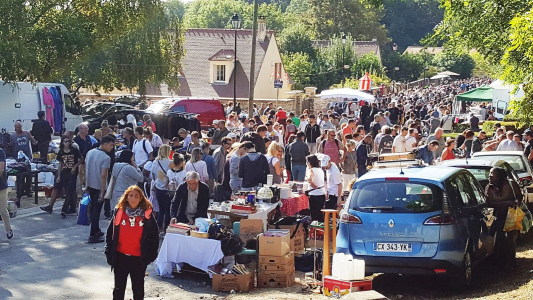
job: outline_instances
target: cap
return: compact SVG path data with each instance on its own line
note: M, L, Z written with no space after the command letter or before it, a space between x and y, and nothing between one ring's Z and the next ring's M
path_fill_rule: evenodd
M320 163L321 167L324 167L328 166L328 165L330 161L330 157L327 155L323 155L320 159Z
M232 132L228 134L227 137L232 138L236 138L237 137L235 133Z
M516 133L515 132L514 137L520 137L520 135Z
M212 124L215 125L219 123L219 120L213 120Z

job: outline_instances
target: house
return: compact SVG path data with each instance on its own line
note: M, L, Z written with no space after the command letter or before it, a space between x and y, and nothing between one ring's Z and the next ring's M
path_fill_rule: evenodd
M407 53L412 54L418 54L424 51L426 51L430 54L437 54L443 51L444 51L444 47L434 47L414 46L408 46L404 52L403 53L403 54Z
M155 95L187 97L216 98L223 100L232 100L234 96L234 84L236 76L236 94L237 100L248 100L249 96L250 73L252 45L252 30L246 29L237 30L229 29L187 29L185 33L185 56L183 60L183 68L179 80L180 88L171 94L163 84L160 88L148 88L147 95ZM279 91L279 97L284 99L287 92L291 91L290 79L283 66L279 49L274 31L267 30L265 20L261 18L258 23L258 32L257 37L255 71L253 75L255 80L254 100L272 101L276 99L278 91L274 86L275 79L283 80L283 86ZM237 53L235 53L235 32L237 32ZM234 62L237 57L236 71L234 73Z
M365 54L370 53L376 55L381 62L381 58L379 42L375 39L371 41L353 41L353 47L356 49L356 53L358 57ZM318 48L325 48L331 45L331 40L314 40L313 43L313 47Z

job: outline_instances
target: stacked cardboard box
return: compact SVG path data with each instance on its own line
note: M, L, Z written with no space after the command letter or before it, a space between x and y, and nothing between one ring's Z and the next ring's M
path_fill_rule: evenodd
M259 264L258 287L267 287L271 288L276 287L287 287L293 284L295 279L294 255L290 250L291 239L290 239L290 230L270 230L259 236Z
M298 225L269 225L268 229L281 229L290 230L291 236L294 234L294 236L290 241L290 250L294 252L303 252L305 249L305 229L304 227L301 223L298 227Z

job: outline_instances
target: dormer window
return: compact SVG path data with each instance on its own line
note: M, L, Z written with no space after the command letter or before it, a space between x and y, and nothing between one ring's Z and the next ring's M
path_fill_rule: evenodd
M216 65L216 69L215 80L217 82L226 82L226 65Z
M213 55L213 56L209 58L210 64L210 73L206 73L210 78L210 83L219 85L222 84L228 84L233 71L235 55L234 50L220 50Z

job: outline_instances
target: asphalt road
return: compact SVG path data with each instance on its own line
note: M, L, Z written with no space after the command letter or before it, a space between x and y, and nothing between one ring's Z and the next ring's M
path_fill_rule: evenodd
M56 203L57 210L50 214L43 213L38 207L19 211L19 215L11 221L15 237L11 240L7 240L2 226L0 226L0 299L111 299L114 278L103 253L104 244L88 244L89 227L76 225L76 217L61 218L59 214L61 203ZM195 276L184 274L178 278L166 279L155 276L155 267L150 264L145 283L146 299L212 299L225 294L216 294L212 292L211 283L207 275ZM126 294L126 299L132 299L130 282ZM107 227L108 221L102 220L100 225L104 232Z

